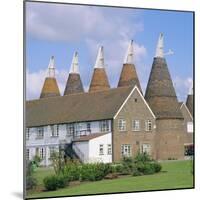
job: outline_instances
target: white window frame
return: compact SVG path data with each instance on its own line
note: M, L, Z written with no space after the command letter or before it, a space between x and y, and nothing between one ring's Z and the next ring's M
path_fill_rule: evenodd
M126 131L126 120L121 118L122 119L118 119L118 130L121 131Z
M43 139L44 137L44 127L39 127L38 126L37 131L36 139Z
M46 148L43 147L39 148L39 156L43 161L45 157L45 149Z
M26 149L26 160L29 161L30 159L30 149Z
M49 149L49 153L51 159L52 155L52 154L58 152L58 147L54 146L50 146Z
M193 122L189 121L191 122L187 122L187 133L193 133Z
M132 120L132 131L140 131L140 120Z
M146 120L145 123L145 131L149 131L148 132L152 131L153 127L153 125L152 120Z
M50 126L51 132L51 137L58 137L59 135L59 125L52 125Z
M26 128L26 140L29 140L30 138L30 128Z
M100 127L100 131L103 132L108 132L109 130L109 121L107 120L103 120L99 122Z
M75 132L75 125L72 123L66 125L67 129L67 136L74 136Z
M143 143L141 147L142 147L141 150L142 153L146 153L145 152L149 155L151 155L151 144L147 143ZM145 145L149 147L145 148L144 147Z
M99 155L104 155L104 146L105 145L101 144L99 146Z
M131 144L122 144L121 147L121 155L124 156L128 157L132 156L132 149Z
M107 144L107 153L108 155L112 155L112 145L111 144Z

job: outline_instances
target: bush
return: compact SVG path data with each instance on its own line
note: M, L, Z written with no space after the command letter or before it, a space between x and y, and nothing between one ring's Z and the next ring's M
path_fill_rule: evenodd
M46 190L51 191L56 190L57 189L59 184L58 185L58 181L57 176L53 175L52 176L48 176L44 178L43 182L46 189Z
M69 185L69 177L63 175L59 175L58 177L57 175L57 187L60 188L64 188L64 187Z
M87 181L85 180L91 181L95 181L102 180L107 174L112 173L113 173L114 169L110 164L98 163L94 163L92 164L85 164L81 166L80 171L80 180L83 181Z
M65 166L63 172L64 176L65 176L69 177L69 181L72 181L79 180L80 175L80 171L81 165L76 163L70 162L68 162Z
M160 172L162 168L161 164L157 162L156 162L152 163L152 164L154 168L156 173Z
M150 158L149 154L145 153L147 152L142 153L138 152L136 156L134 157L134 161L135 163L140 162L149 162L154 160Z
M121 174L123 175L127 175L132 173L133 167L134 165L133 158L129 157L123 157L122 162L122 169L120 170L122 170Z
M26 188L27 190L35 188L37 185L37 179L32 176L27 176L26 179Z
M115 166L116 172L118 173L122 173L124 169L123 166L124 165L119 164Z

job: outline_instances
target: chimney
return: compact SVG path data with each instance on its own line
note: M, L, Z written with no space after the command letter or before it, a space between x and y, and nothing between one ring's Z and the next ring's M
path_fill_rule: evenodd
M96 61L94 68L94 70L92 78L89 89L89 92L105 90L110 89L110 87L107 75L106 74L104 62L104 54L102 45L99 49Z
M84 91L80 75L79 71L78 54L76 51L73 56L73 57L70 70L68 79L66 85L65 89L64 94L65 95L71 94L84 92Z
M40 96L40 98L45 98L49 97L60 96L60 93L57 83L55 76L55 64L54 57L53 55L50 59L50 61L48 67L48 75L45 79L42 90Z

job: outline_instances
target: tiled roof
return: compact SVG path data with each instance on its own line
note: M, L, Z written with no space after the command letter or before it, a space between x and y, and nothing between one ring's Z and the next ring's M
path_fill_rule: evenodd
M172 80L169 72L165 58L155 57L153 62L151 71L146 91L145 98L157 118L183 118L182 114L180 110L180 106L179 106L174 87L173 86Z
M133 88L131 87L119 87L121 88L116 88L103 91L74 94L64 96L47 98L35 100L27 101L26 106L26 126L29 127L41 126L45 125L76 122L91 121L107 119L112 119L130 93Z
M58 87L56 79L51 77L47 77L44 82L40 97L40 98L44 98L51 97L60 96L60 92Z

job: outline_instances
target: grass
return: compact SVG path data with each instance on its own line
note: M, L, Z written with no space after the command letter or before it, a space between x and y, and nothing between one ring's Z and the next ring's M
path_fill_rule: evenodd
M70 186L66 188L55 191L45 192L46 191L41 192L33 191L28 194L28 198L44 197L57 196L70 196L74 195L95 194L105 193L128 192L138 191L153 190L172 189L181 188L193 188L193 177L191 173L191 161L166 161L162 163L162 167L163 167L161 172L153 175L139 176L138 177L128 176L112 180L105 180L94 182L84 182L79 185L74 186ZM40 186L42 186L42 181L44 177L50 174L54 173L52 169L46 169L38 169L35 175L37 178Z

